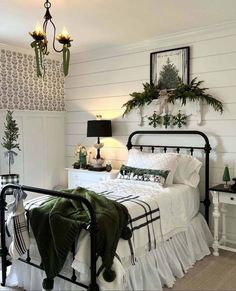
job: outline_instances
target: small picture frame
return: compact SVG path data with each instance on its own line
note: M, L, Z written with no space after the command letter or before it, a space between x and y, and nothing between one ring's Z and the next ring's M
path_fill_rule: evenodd
M187 84L189 83L189 69L190 47L188 46L184 47L166 50L154 52L150 54L150 82L156 86L161 90L165 89L170 90L175 89L180 82Z

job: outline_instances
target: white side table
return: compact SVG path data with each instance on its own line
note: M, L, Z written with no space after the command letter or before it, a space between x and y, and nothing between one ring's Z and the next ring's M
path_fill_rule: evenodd
M236 252L236 242L231 240L227 239L226 234L226 222L227 204L236 205L236 191L232 189L231 188L227 189L224 188L224 184L220 184L208 189L211 191L213 198L213 203L214 209L213 213L214 221L214 230L213 255L215 256L219 256L219 249L222 249L234 252ZM222 234L220 239L219 237L219 219L221 215L222 217ZM229 246L227 246L227 242L229 244L235 244L235 247Z
M97 171L93 171L82 169L67 168L68 174L68 188L70 189L75 188L79 186L83 187L87 187L92 184L96 183L100 181L105 181L110 179L114 179L118 176L119 170L111 170L110 172L102 171L101 172Z

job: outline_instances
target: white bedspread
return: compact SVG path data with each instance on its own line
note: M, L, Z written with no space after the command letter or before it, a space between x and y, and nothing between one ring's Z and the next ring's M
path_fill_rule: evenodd
M132 228L137 228L133 232L133 236L130 242L120 239L117 249L117 254L119 259L115 258L113 264L113 268L116 272L117 277L111 284L104 281L102 275L97 278L104 289L108 288L111 290L118 290L122 284L122 279L125 272L125 266L132 264L132 259L145 255L152 249L154 249L157 242L164 241L176 234L186 230L188 222L198 211L199 207L199 191L189 186L176 184L166 188L161 187L156 183L136 181L125 181L120 179L116 179L89 186L89 189L101 193L105 194L108 199L115 199L118 197L126 207L127 207L132 219L143 213L142 206L138 205L132 201L132 199L145 202L153 210L160 210L153 212L153 216L149 225L149 230L147 226L141 227L139 226L145 223L145 217L142 224L139 220L135 226L135 220L132 224ZM88 247L90 240L88 233L83 232L78 245L77 253L73 262L72 267L82 274L88 274L90 261L90 250ZM97 267L100 267L102 261L98 261ZM124 197L123 201L120 197Z

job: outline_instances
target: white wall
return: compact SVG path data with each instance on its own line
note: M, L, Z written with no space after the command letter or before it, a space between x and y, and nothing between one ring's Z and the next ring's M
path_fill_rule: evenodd
M204 108L203 121L202 127L197 124L199 117L196 113L197 104L189 104L187 114L191 113L190 122L187 129L196 129L204 132L209 136L212 147L210 166L210 184L222 183L222 176L224 165L229 164L231 176L236 176L236 44L236 23L232 23L185 33L163 36L157 39L121 47L81 53L73 55L70 75L66 80L66 106L67 110L66 119L66 157L68 167L74 162L74 147L77 142L90 147L96 139L86 137L86 125L88 119L93 119L96 114L102 114L103 118L112 119L113 133L113 138L104 139L105 146L102 150L102 155L113 163L113 167L117 168L126 161L127 153L125 145L129 134L135 130L145 129L154 130L146 123L141 129L138 125L139 119L136 111L125 118L121 117L123 110L120 106L130 99L129 93L142 90L142 83L149 82L149 59L150 53L155 51L185 46L190 46L190 79L198 76L198 80L205 80L204 86L210 88L209 92L224 103L224 114L220 115L211 109ZM227 215L230 221L228 231L231 235L236 234L236 215L232 209ZM148 111L152 113L155 107L149 107ZM191 139L187 142L192 143Z
M16 151L19 155L15 158L15 162L12 168L12 173L16 173L20 175L20 183L26 185L51 189L57 185L65 184L65 172L64 168L65 164L64 149L64 112L51 112L27 111L15 110L13 116L16 120L19 127L19 142L21 151ZM4 156L4 148L0 146L0 174L8 174L8 165L7 160ZM0 138L3 134L3 124L5 121L5 110L0 110Z

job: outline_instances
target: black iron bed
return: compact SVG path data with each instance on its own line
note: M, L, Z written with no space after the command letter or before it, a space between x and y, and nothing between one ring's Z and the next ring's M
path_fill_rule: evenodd
M128 138L127 147L129 151L132 148L139 148L141 151L145 148L149 148L153 153L156 148L162 149L166 153L168 149L175 150L178 154L182 149L189 150L190 154L193 155L195 150L202 150L205 155L205 168L204 199L200 202L204 204L205 210L205 218L208 224L209 220L209 209L210 205L209 192L209 156L211 149L208 138L203 132L197 131L181 130L177 131L170 130L168 131L136 131L130 134ZM25 191L47 195L61 197L70 199L79 200L86 205L89 212L90 220L88 224L83 227L88 231L89 231L91 240L90 247L91 252L90 271L91 277L90 284L86 285L78 281L74 269L72 269L71 279L60 274L58 276L60 278L82 287L90 291L95 291L100 289L97 283L96 256L96 238L97 224L94 211L89 201L77 195L50 190L27 186L23 186L14 184L8 184L2 188L0 199L0 219L1 241L1 247L0 252L2 267L2 281L1 285L5 287L7 267L11 263L7 260L8 252L6 245L6 237L5 214L7 204L6 201L6 195L12 195L13 189L21 189ZM200 136L204 139L205 145L203 146L160 145L140 144L133 144L132 140L134 136L141 136L143 135L196 135ZM20 258L19 260L22 262L43 270L42 266L32 263L31 260L29 251L28 250L26 259ZM28 229L29 229L29 221L27 213L26 213ZM73 257L75 254L75 247L72 251Z

